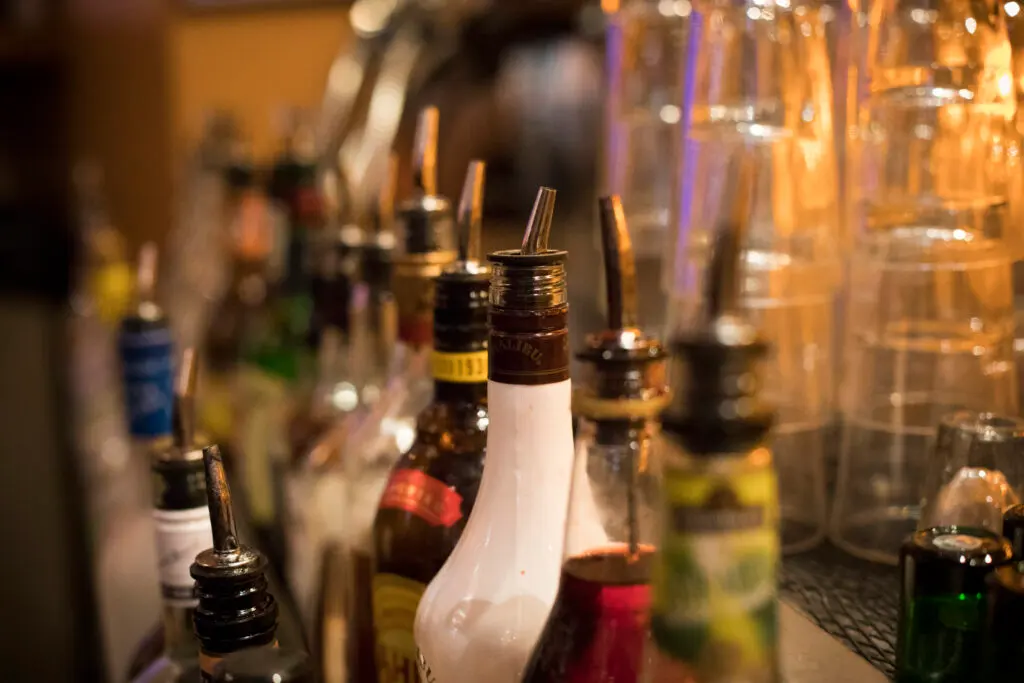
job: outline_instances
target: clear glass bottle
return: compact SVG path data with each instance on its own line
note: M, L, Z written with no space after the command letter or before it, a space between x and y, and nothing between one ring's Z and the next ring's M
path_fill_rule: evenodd
M604 245L608 323L607 330L590 336L580 358L586 365L586 377L573 394L573 413L579 420L561 577L556 600L522 679L526 683L598 680L607 683L635 683L639 677L649 637L650 580L657 529L656 522L660 469L651 447L658 428L658 416L668 400L664 355L659 341L645 336L636 326L636 284L635 265L624 214L618 196L601 199L601 223Z
M769 349L753 326L741 317L740 288L747 269L742 263L743 232L749 223L755 174L752 157L738 157L730 166L731 183L722 199L725 211L715 233L701 325L670 340L670 384L676 393L662 417L662 439L659 443L664 471L661 540L654 574L651 628L653 648L642 680L651 683L678 681L697 683L779 683L777 573L780 549L778 491L768 440L774 416L761 397L761 368Z
M472 161L469 166L459 209L459 258L435 280L434 330L431 372L434 382L433 402L417 417L415 441L394 466L379 505L373 529L375 549L373 584L374 630L376 637L377 682L418 682L413 626L420 596L450 555L471 515L483 473L488 419L487 394L488 290L491 270L480 262L480 228L483 198L484 162Z
M490 253L492 266L489 353L487 461L473 513L452 555L425 591L418 610L414 632L420 655L418 662L422 679L444 683L464 680L468 673L482 681L518 681L554 602L558 586L572 466L572 429L565 268L566 252L547 249L555 191L541 187L521 249Z
M350 622L350 671L354 683L371 683L376 681L372 619L372 530L378 504L394 464L413 444L417 416L430 402L433 384L430 374L430 364L433 306L433 280L457 255L450 202L436 193L436 158L438 119L437 109L429 106L419 116L414 163L415 195L399 205L396 214L396 247L392 265L392 288L398 311L398 341L389 362L386 383L372 410L360 423L346 444L345 473L349 492L346 519L348 543L351 552L350 575L353 582Z

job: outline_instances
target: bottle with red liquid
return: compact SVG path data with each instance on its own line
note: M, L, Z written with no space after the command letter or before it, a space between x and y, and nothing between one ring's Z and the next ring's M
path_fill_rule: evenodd
M641 671L649 637L650 576L654 546L659 472L651 453L651 441L658 428L658 415L667 402L664 354L659 341L645 336L636 326L635 269L633 253L619 197L609 197L600 201L607 295L608 330L589 336L585 350L578 356L586 365L583 385L573 393L573 412L579 419L562 570L556 600L524 674L523 683L569 682L636 683Z

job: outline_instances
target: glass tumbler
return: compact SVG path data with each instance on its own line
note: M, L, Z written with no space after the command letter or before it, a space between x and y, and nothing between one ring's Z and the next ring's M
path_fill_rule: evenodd
M919 530L943 526L982 528L998 533L1003 530L1003 516L1006 509L1021 502L1021 495L1024 491L1024 420L1014 417L967 411L959 411L943 418L938 427L935 448L930 461L926 478Z
M772 356L766 369L765 398L775 405L778 415L772 446L779 478L783 551L793 552L812 547L824 537L826 509L824 467L824 449L832 405L834 294L840 271L837 244L837 187L832 120L831 69L821 17L815 6L785 2L717 2L702 0L694 3L687 57L692 66L686 73L693 102L682 143L680 196L677 247L668 314L669 337L697 320L714 229L724 218L721 200L737 158L752 158L756 177L750 220L744 236L742 302L746 314L771 344Z
M999 9L990 1L875 0L857 11L856 99L847 159L847 191L851 237L845 305L844 354L840 401L844 424L837 489L830 530L832 541L852 554L874 561L895 563L901 542L917 525L936 426L945 415L960 409L1017 415L1013 344L1014 325L1011 263L1018 251L1020 234L1007 223L1010 179L1019 153L1015 128L1009 44Z

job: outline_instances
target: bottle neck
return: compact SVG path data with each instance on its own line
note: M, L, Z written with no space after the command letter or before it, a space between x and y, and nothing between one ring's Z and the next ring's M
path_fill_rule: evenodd
M193 622L194 608L181 606L166 601L163 605L164 649L165 656L175 661L184 661L193 660L198 656L199 644L193 630Z
M478 405L486 403L488 390L487 382L462 383L439 380L435 376L434 385L434 403L443 403L455 405Z

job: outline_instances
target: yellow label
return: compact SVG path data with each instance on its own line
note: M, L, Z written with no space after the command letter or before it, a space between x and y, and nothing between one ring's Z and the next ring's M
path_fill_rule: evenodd
M435 380L458 383L482 383L488 380L488 355L486 350L466 353L448 353L434 350L432 354L432 375Z
M413 634L416 612L426 585L392 574L377 574L373 577L372 594L378 683L417 683L417 649Z

